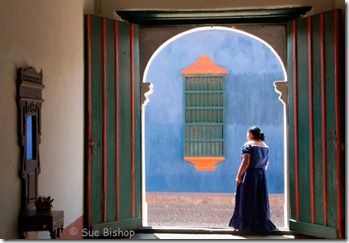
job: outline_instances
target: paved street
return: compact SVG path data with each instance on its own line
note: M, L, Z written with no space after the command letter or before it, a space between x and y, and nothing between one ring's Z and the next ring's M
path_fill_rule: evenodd
M146 197L148 205L148 225L153 226L170 226L193 227L227 228L229 221L234 209L234 202L235 204L234 194L226 193L161 193L147 192ZM284 205L284 194L270 194L271 216L273 223L278 227L284 227Z

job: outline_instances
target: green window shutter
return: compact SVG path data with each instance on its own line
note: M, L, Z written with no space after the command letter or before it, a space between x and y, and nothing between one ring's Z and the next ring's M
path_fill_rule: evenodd
M223 117L224 111L224 76L201 75L199 76L189 76L185 77L185 152L185 157L190 156L210 157L211 156L224 156L224 142L223 131L224 121Z

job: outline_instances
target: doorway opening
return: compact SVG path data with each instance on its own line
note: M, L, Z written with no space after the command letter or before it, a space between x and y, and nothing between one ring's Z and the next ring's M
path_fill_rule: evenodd
M278 54L268 43L253 35L236 28L218 27L199 27L181 33L164 42L152 55L146 66L143 77L143 82L149 82L153 85L147 96L153 93L142 108L142 144L143 226L226 228L234 209L235 177L240 161L240 149L245 140L245 132L250 125L259 125L264 130L270 150L270 165L267 173L272 220L278 228L287 228L287 183L286 159L287 155L286 144L286 114L284 104L280 102L274 88L274 81L287 79L285 68ZM224 142L224 160L218 163L214 169L209 171L198 171L194 165L184 159L185 148L185 102L184 81L180 71L193 64L203 56L209 57L214 64L227 70L224 86L223 132Z

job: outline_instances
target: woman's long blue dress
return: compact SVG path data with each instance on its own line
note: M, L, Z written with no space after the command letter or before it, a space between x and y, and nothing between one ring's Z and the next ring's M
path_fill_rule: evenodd
M229 223L229 226L244 232L270 232L275 230L276 228L270 219L270 210L268 194L267 181L265 172L269 157L269 148L267 147L256 146L246 142L242 148L241 154L250 154L250 164L244 175L241 183L237 186L235 200L235 209L232 217Z

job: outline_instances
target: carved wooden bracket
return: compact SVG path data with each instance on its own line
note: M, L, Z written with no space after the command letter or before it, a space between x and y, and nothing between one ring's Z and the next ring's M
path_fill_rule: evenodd
M153 84L149 82L145 82L147 83L141 83L141 103L142 105L146 105L149 101L148 97L152 94L153 90Z
M274 83L275 91L279 94L279 98L283 103L287 105L288 103L288 82L286 81L275 81Z

